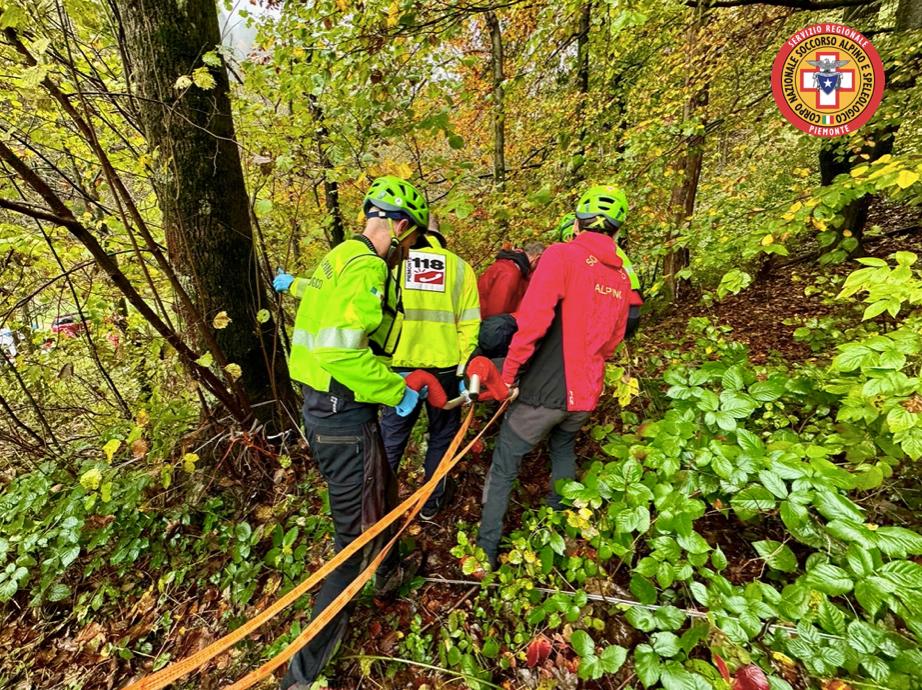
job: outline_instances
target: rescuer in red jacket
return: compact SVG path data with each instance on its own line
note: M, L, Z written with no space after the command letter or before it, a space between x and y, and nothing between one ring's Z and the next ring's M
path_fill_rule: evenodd
M639 294L633 290L614 241L627 213L626 195L614 186L595 186L586 191L577 204L575 238L568 243L554 244L545 251L516 315L519 324L503 366L502 376L515 400L505 416L484 488L482 517L477 544L484 549L491 566L495 566L509 495L523 456L546 437L553 470L548 505L558 508L557 482L575 477L575 436L597 405L603 386L605 362L624 338L630 306L642 303Z
M478 290L480 298L481 314L482 319L502 314L508 314L516 311L527 288L529 278L544 249L544 245L538 242L532 242L525 245L524 249L500 250L495 261L478 279Z

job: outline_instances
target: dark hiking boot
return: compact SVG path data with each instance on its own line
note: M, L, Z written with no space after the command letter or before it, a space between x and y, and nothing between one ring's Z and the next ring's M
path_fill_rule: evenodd
M395 595L402 586L412 581L422 567L423 561L423 555L421 551L414 551L403 558L397 567L383 578L379 574L376 578L374 596L380 598L386 598Z
M421 510L419 515L422 520L431 521L440 513L442 509L451 504L457 489L457 484L451 477L447 477L445 481L445 486L441 496L436 499L430 498Z

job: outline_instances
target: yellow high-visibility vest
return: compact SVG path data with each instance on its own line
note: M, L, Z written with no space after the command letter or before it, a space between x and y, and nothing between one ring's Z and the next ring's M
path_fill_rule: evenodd
M408 259L401 264L396 276L402 291L404 319L401 337L391 363L396 367L431 368L451 368L465 363L476 346L480 327L480 309L476 275L472 267L454 253L440 247L411 250Z

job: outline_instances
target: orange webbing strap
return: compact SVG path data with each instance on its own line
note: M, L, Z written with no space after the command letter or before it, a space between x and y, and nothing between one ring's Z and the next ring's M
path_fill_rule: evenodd
M472 420L473 410L472 406L462 426L432 477L419 491L425 491L425 498L421 498L389 542L367 566L353 582L301 632L299 636L282 651L257 669L235 683L225 688L225 690L243 690L268 677L280 666L284 664L302 647L306 644L337 615L364 586L374 573L406 528L412 521L438 483L464 457L504 410L509 402L504 402L494 416L477 435L460 453L454 454Z
M329 574L379 535L407 511L416 508L410 519L415 516L437 484L470 448L470 443L461 454L452 457L463 439L471 423L473 412L473 407L469 412L451 445L443 458L442 464L431 480L421 487L378 522L339 552L319 570L277 600L263 611L230 633L212 643L205 648L125 687L124 690L159 690L197 669L252 633L318 584ZM506 405L504 405L477 436L478 440L487 428L494 422ZM447 457L451 457L449 463L444 462Z
M284 664L302 647L306 644L330 622L361 590L374 574L379 566L402 534L404 530L421 507L420 503L390 540L355 579L315 618L309 624L283 651L243 678L228 687L224 690L243 690L268 677L280 666Z
M430 482L424 485L338 553L317 571L261 612L238 628L199 651L166 667L155 673L127 686L123 690L159 690L203 665L249 635L318 584L336 568L378 536L402 515L417 505L422 506L435 484ZM456 451L469 427L473 413L472 409L445 455Z

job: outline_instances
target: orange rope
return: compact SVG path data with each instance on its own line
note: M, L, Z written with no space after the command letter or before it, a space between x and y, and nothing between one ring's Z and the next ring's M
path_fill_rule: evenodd
M334 616L339 612L370 578L391 547L418 513L439 482L470 450L473 445L496 420L509 403L503 403L495 415L471 442L458 454L453 456L467 432L473 417L473 406L469 412L432 478L385 516L337 554L321 568L240 627L199 651L125 687L124 690L159 690L199 668L259 628L297 600L406 513L410 512L403 524L388 544L372 561L353 583L342 593L282 652L257 670L231 686L235 690L241 690L270 675L274 669L287 661L299 648L305 644Z
M333 619L364 586L367 581L371 578L391 547L395 544L403 532L416 516L428 497L442 478L463 458L508 405L507 401L499 409L492 419L460 453L453 455L465 435L473 416L473 406L469 411L462 426L432 477L420 490L425 492L425 498L421 498L397 532L380 552L348 587L302 631L300 635L281 652L254 671L235 683L225 688L225 690L243 690L268 677L280 666L287 662L297 651L311 640L329 621Z

